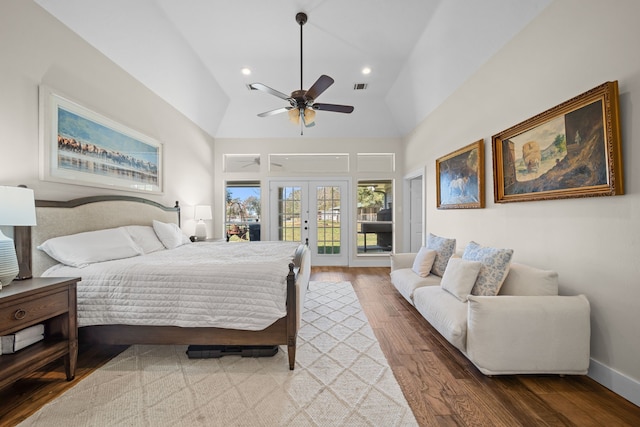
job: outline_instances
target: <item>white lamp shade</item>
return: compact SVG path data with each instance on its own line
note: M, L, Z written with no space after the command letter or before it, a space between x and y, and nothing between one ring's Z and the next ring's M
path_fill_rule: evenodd
M0 186L0 225L7 226L31 226L36 225L36 218L34 194L33 189L18 187Z
M196 205L195 210L194 219L199 220L211 220L212 218L212 210L210 205Z
M0 226L29 226L36 225L36 219L34 193L32 189L18 187L0 186ZM13 240L9 239L0 230L0 289L4 286L8 285L19 273L19 268Z

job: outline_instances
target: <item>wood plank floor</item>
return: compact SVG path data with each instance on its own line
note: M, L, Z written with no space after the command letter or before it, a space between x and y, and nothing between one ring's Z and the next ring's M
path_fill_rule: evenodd
M348 281L352 283L372 327L420 426L640 426L640 408L622 398L585 376L555 376L533 375L487 377L480 373L461 353L442 338L390 284L388 276L389 268L313 267L312 281ZM121 346L81 346L76 381L66 382L62 363L55 363L0 391L0 426L14 426L126 348Z

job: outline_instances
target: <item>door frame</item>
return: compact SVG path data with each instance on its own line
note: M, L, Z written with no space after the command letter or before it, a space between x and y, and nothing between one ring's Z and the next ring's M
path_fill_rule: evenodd
M403 178L403 199L405 201L403 212L403 223L408 225L403 228L403 240L400 251L405 252L410 252L411 248L411 235L412 231L410 226L411 222L411 210L409 204L411 199L410 188L410 182L415 179L421 177L422 179L422 205L421 207L422 237L421 241L424 246L425 241L427 221L426 214L426 175L426 165L422 168L416 169L406 174Z
M350 263L352 241L351 234L353 220L351 210L351 203L352 181L350 177L319 177L270 177L264 181L264 186L268 195L262 202L267 204L263 207L263 212L268 212L268 216L263 218L269 225L264 227L268 231L267 240L271 240L275 238L272 234L273 226L272 222L278 219L273 217L272 195L271 190L273 183L286 183L292 186L315 184L322 184L326 183L327 186L337 183L344 183L346 195L341 192L341 205L340 218L343 236L341 234L341 248L340 257L336 257L315 255L316 259L314 265L321 265L348 266ZM315 204L316 196L309 194L309 202ZM317 217L310 212L309 215L309 223ZM314 243L316 239L309 238L310 244ZM325 261L318 264L318 259L321 259ZM317 229L314 224L313 229ZM311 254L316 254L313 250Z

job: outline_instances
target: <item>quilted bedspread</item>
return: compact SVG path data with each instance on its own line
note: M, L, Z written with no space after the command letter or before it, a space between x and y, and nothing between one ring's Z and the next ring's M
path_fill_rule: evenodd
M81 269L59 264L44 272L44 276L57 277L81 277L77 290L79 326L116 324L194 327L215 327L248 330L262 330L286 315L286 277L298 243L283 242L217 243L201 242L125 259L92 264Z

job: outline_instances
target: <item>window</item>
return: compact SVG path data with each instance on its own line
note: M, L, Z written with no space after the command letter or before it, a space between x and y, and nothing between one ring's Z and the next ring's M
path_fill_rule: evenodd
M391 153L357 153L357 172L395 172L395 156Z
M299 172L307 174L312 173L345 173L349 172L349 155L344 153L326 154L328 153L305 153L303 154L269 154L269 170L276 172Z
M393 249L393 238L392 205L393 197L391 180L363 180L358 182L357 193L357 223L356 227L357 237L357 254L365 254L389 252Z
M226 240L232 242L238 242L259 241L261 233L260 214L261 216L261 193L260 182L228 182L226 188L226 209L225 222Z

